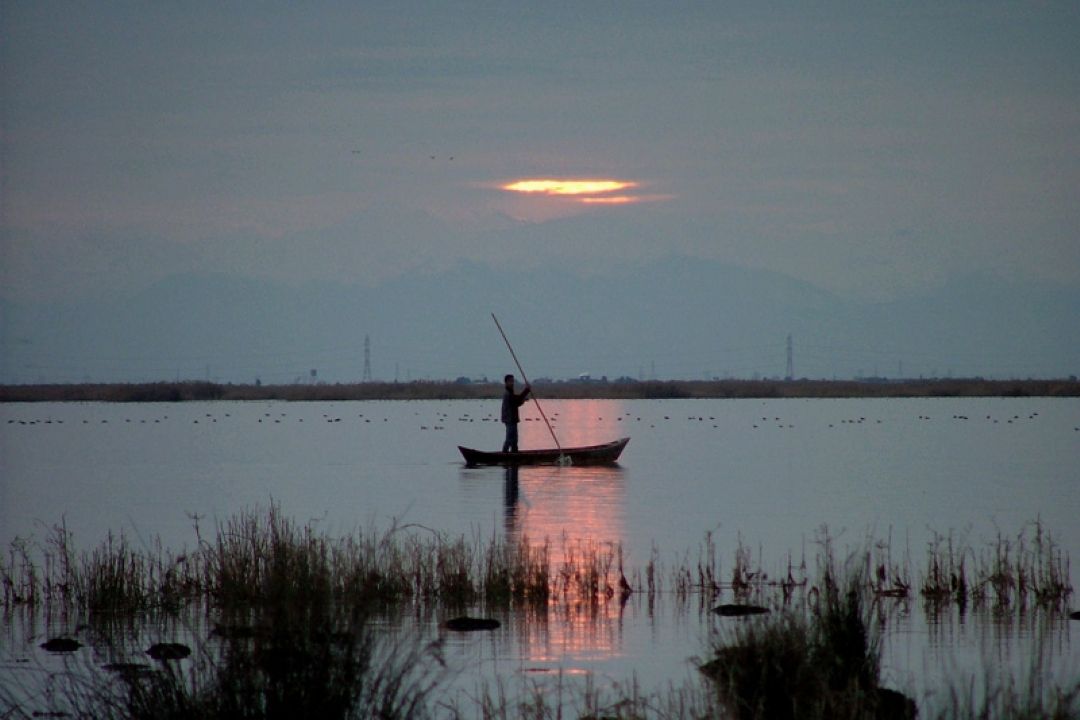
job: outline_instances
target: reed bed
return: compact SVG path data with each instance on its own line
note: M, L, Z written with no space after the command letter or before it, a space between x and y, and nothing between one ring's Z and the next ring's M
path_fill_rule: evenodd
M185 608L214 616L213 634L197 633L191 660L150 666L125 661L122 647L105 653L122 661L66 673L41 711L126 718L316 716L322 717L579 718L849 718L912 717L912 700L883 685L880 670L882 613L917 594L938 607L984 600L1014 608L1058 608L1070 594L1067 558L1038 522L977 552L950 536L938 536L929 548L925 577L912 583L909 559L893 555L892 541L868 539L866 548L837 563L834 538L822 527L812 559L791 556L777 574L766 573L760 555L739 542L728 567L710 533L696 551L666 568L655 549L644 568L628 568L619 544L558 539L503 541L445 537L427 528L396 524L385 530L366 529L336 539L293 521L274 506L226 517L207 538L196 519L197 547L177 556L154 544L138 548L121 535L109 535L97 548L78 554L63 522L50 530L42 544L16 538L0 563L5 612L60 609L86 617L99 649L111 636L130 637L123 619L159 615L182 624ZM697 596L704 608L725 592L741 601L763 599L773 612L721 627L697 676L684 685L646 693L633 681L614 685L521 678L513 688L500 681L469 694L448 694L450 674L442 654L442 640L375 631L371 619L383 606L413 602L420 613L460 607L517 608L530 623L604 615L637 592L651 600L663 592L681 602ZM962 680L936 706L919 708L921 717L1080 717L1080 686L1034 691L1002 679L977 693ZM0 682L0 716L15 716L24 696ZM934 587L949 588L939 596L926 592Z
M156 540L136 546L124 534L110 534L96 548L77 554L64 521L49 529L43 543L16 537L0 557L0 607L52 607L101 612L132 612L179 609L193 601L224 609L248 608L303 593L350 608L418 601L441 606L604 603L626 599L631 593L668 593L682 599L697 597L705 604L726 590L742 601L779 591L782 603L812 588L806 556L789 556L785 567L772 574L741 540L733 549L730 567L724 570L714 537L707 533L694 558L689 553L667 566L655 548L643 567L627 567L619 543L546 538L541 541L451 538L423 527L393 524L385 530L369 529L334 538L287 518L277 506L238 513L219 522L209 539L195 519L196 548L174 554ZM1034 606L1061 610L1072 595L1069 558L1037 519L1014 536L1003 535L978 550L952 535L935 534L927 549L925 571L913 582L910 559L894 557L891 539L867 539L859 574L874 597L905 599L918 592L929 610L947 605L1023 609ZM832 553L827 529L821 529L819 555Z
M637 399L718 398L813 398L936 397L1075 397L1080 395L1080 382L1074 377L1058 379L990 380L980 378L871 380L670 380L636 381L624 378L616 381L537 381L545 397L565 399L592 398ZM501 382L464 382L443 380L435 381L295 384L285 385L253 385L197 381L175 382L0 385L0 402L166 402L236 400L335 401L498 398L502 392Z
M110 716L135 719L184 718L417 718L434 717L432 697L448 675L438 647L414 638L389 642L379 636L361 619L309 612L301 619L280 614L272 634L250 640L231 639L223 651L215 653L205 646L187 669L174 662L148 672L127 673L114 680L105 679L87 690L80 709L110 708Z
M367 530L336 538L295 523L274 506L264 512L257 510L237 514L219 522L212 538L205 538L196 520L197 548L176 554L164 550L157 541L139 550L123 535L109 534L103 543L87 552L76 553L64 523L51 527L43 544L19 537L10 542L6 558L0 558L0 580L3 608L23 606L118 612L178 609L188 603L200 602L225 611L285 602L308 603L318 601L356 608L405 602L427 602L444 606L570 603L601 603L631 589L622 571L622 550L618 544L577 541L564 538L554 549L550 539L536 545L526 538L512 542L449 538L423 527L394 525L387 530Z
M1022 609L1030 605L1051 608L1063 608L1073 592L1070 580L1070 564L1068 556L1043 527L1038 519L1013 536L998 533L996 541L977 549L949 535L935 534L928 546L926 570L921 583L921 594L931 608L952 602L964 609L970 603L976 607L991 606L998 609L1013 608Z
M12 665L10 678L0 674L0 718L67 717L140 719L199 718L434 718L432 697L445 685L450 672L442 656L441 643L423 638L418 631L392 637L374 626L367 614L321 601L317 594L300 590L291 596L270 600L243 612L218 611L221 622L210 635L196 629L202 626L191 618L175 623L171 631L185 639L179 659L159 659L150 665L140 645L131 646L131 628L120 627L115 616L100 618L82 633L94 635L94 654L71 659L62 669Z
M842 577L836 576L831 557L825 557L828 564L821 579L818 600L807 613L787 612L768 622L741 624L718 640L711 659L700 668L712 682L717 701L730 717L740 720L848 717L852 718L915 717L914 704L895 691L880 686L880 636L870 630L869 613L869 581L859 570Z
M1015 720L1074 720L1080 717L1080 682L1071 686L1046 689L1040 687L1037 672L1033 670L1024 684L1010 677L991 677L984 682L985 690L976 691L972 682L951 688L946 699L927 716L938 720L982 720L996 718Z
M199 557L189 563L185 554L175 555L155 540L149 548L134 548L125 536L110 533L102 544L86 553L76 554L72 546L71 534L63 522L50 529L41 549L25 537L11 540L6 561L0 557L0 579L3 607L8 608L23 605L33 607L42 606L84 609L90 611L136 612L157 608L177 608L197 596Z
M879 591L882 565L873 563L874 551L852 555L840 570L835 562L830 542L826 537L817 556L819 567L813 586L813 601L802 610L786 609L772 616L739 624L716 636L709 658L699 666L709 683L706 692L712 703L699 713L700 703L687 703L694 711L686 717L768 720L844 718L872 720L908 720L918 717L944 720L1039 719L1071 720L1080 717L1080 681L1075 680L1062 686L1047 687L1041 658L1035 655L1024 679L991 670L978 687L972 678L956 677L943 692L917 699L885 684L881 671L883 627L876 619L880 616L883 594Z

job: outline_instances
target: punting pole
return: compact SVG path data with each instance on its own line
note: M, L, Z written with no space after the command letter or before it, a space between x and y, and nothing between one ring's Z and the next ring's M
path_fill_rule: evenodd
M570 458L562 453L561 446L547 417L534 392L532 397L536 406L542 417L560 453L560 464L569 464ZM494 313L491 313L492 317L514 361L521 375L522 379L525 384L530 384L524 371L502 327Z

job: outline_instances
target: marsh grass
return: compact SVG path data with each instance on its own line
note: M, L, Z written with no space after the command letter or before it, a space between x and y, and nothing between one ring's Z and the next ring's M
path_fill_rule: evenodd
M910 560L894 553L891 539L873 540L837 568L833 540L823 527L812 560L792 555L774 576L740 539L726 568L713 535L669 568L654 548L644 568L628 568L619 544L565 538L512 541L448 538L423 526L395 525L333 537L287 518L276 505L227 517L207 536L195 520L196 548L176 555L156 543L136 545L115 534L88 552L77 553L64 522L49 530L42 544L16 537L0 560L4 615L38 609L88 622L87 639L96 649L137 633L124 622L153 616L158 626L182 624L192 611L212 619L213 637L198 632L193 659L127 673L71 672L59 683L47 710L120 717L256 717L279 716L369 717L737 717L883 717L882 712L909 713L907 702L880 685L880 640L888 611L910 598ZM774 610L766 619L743 622L719 637L697 683L644 695L635 683L603 687L526 682L511 691L501 684L448 700L443 695L448 674L439 640L425 643L419 636L393 644L371 627L375 610L413 605L420 614L460 607L516 610L527 624L611 617L635 593L650 605L663 593L681 603L696 598L703 610L724 592L739 600L760 599ZM1037 521L1013 536L1004 536L978 553L950 536L936 536L927 553L927 571L917 584L928 607L955 609L965 602L996 609L1058 611L1070 595L1068 558ZM980 695L960 681L945 700L940 717L1076 717L1080 688L1033 693L1002 680ZM107 652L124 662L123 647Z
M517 543L493 543L485 556L483 566L485 594L488 601L495 604L526 603L546 605L551 595L550 542L546 540L541 544L532 544L526 536Z
M11 541L6 562L0 558L0 583L3 587L3 604L8 608L23 605L32 607L79 608L94 612L135 612L164 607L178 608L198 596L198 558L189 566L185 555L175 555L164 549L158 540L145 550L134 547L123 534L110 533L101 545L82 555L77 555L72 548L70 533L62 521L48 530L43 548L26 538L16 538Z
M121 709L120 718L263 718L284 717L357 718L424 718L432 704L429 697L443 684L446 671L438 645L424 644L418 638L392 645L378 638L362 617L347 617L306 607L298 618L272 605L268 617L259 618L273 631L250 639L231 638L219 654L203 651L190 667L168 662L150 672L122 675L111 687L111 695L91 703L90 707L110 705ZM297 605L290 602L290 611L296 611Z
M921 594L928 601L934 604L946 604L952 601L961 607L966 606L969 598L967 567L968 552L966 548L962 549L955 546L952 532L945 536L935 532L929 544L927 552L927 567L921 586Z
M0 582L3 588L4 608L10 608L17 605L37 606L41 601L41 582L31 543L25 538L16 537L9 545L7 560L0 565Z
M43 543L16 537L0 557L0 599L4 608L20 606L73 608L95 612L177 611L195 601L226 610L282 601L313 602L319 598L353 608L409 602L456 606L482 604L496 606L605 603L642 592L649 598L665 592L683 600L696 596L705 604L726 591L742 602L779 592L782 605L811 588L806 553L788 556L785 567L772 574L740 539L725 570L714 536L707 532L695 556L688 553L668 566L655 548L643 567L627 567L620 544L562 537L557 540L450 538L422 526L393 524L384 531L370 527L337 538L294 522L273 505L266 510L248 510L219 521L209 538L195 519L196 548L178 554L162 547L159 539L134 545L124 534L109 534L99 546L77 554L64 520L48 530ZM929 610L946 605L1023 609L1034 606L1063 609L1072 594L1069 558L1037 519L1014 535L998 534L996 541L977 551L951 534L935 534L927 548L925 570L916 582L912 578L910 558L894 554L892 539L866 539L860 576L873 596L907 599L915 587ZM824 528L819 542L831 543Z
M868 540L867 549L851 554L841 568L836 565L832 539L824 527L818 539L817 570L803 606L782 605L781 612L728 627L715 639L710 659L699 667L710 681L719 712L715 715L743 720L799 718L912 718L921 712L914 700L882 684L881 672L882 633L889 608L908 598L911 584L907 562L893 560L891 541ZM1037 521L1030 541L1023 530L1014 540L1001 537L981 558L974 581L963 575L963 559L970 551L958 552L950 539L935 537L922 590L931 607L948 608L981 596L967 587L970 582L992 594L995 607L1026 607L1025 600L1034 599L1039 610L1053 613L1069 595L1067 560ZM1080 718L1080 683L1044 689L1040 657L1035 657L1024 688L1008 675L987 679L977 691L972 682L958 679L919 716L946 718ZM927 594L927 587L936 588L941 595Z
M254 632L202 633L198 622L168 631L162 623L156 631L183 635L193 646L190 659L149 662L141 644L131 645L132 628L122 627L124 616L109 615L110 621L83 633L97 636L94 655L74 656L60 668L21 666L19 682L0 681L0 717L221 718L425 718L435 706L434 700L451 674L443 658L441 642L425 640L419 632L390 635L373 626L370 616L320 601L313 594L305 593L285 598L274 598L244 613L217 613L225 628L255 628Z
M967 682L950 687L944 700L927 717L939 720L986 720L999 718L1013 720L1074 720L1080 717L1080 681L1070 686L1047 689L1040 686L1038 673L1033 671L1029 675L1027 681L1022 683L1011 677L991 677L984 680L980 689L976 689L974 678Z
M239 513L219 522L210 538L195 521L197 548L176 555L163 549L157 540L139 549L123 535L109 534L101 544L86 552L74 553L69 532L63 523L49 529L44 544L18 537L9 544L7 556L0 559L3 607L58 607L96 612L177 611L194 601L225 611L268 605L312 607L321 601L359 610L372 606L418 601L453 607L481 603L496 606L560 603L603 603L631 591L624 572L621 545L564 538L554 547L549 539L537 545L524 538L514 541L449 538L421 526L393 525L387 530L366 529L341 537L332 537L287 518L276 505L266 509Z
M698 691L685 689L665 695L643 693L636 679L604 688L599 688L592 677L587 677L583 683L574 683L560 673L547 683L525 680L511 687L503 678L482 684L474 697L450 699L444 707L449 719L482 718L486 720L555 720L561 718L587 720L639 720L643 718L699 718L714 717L700 704L709 700Z
M701 665L701 671L712 681L717 702L726 715L741 720L812 718L836 718L913 717L914 707L902 696L880 686L881 639L871 620L875 586L866 569L873 566L873 552L850 558L842 571L836 568L831 540L826 533L820 540L818 574L812 589L813 601L804 609L786 609L776 617L739 624L718 637L710 660Z
M688 551L671 566L661 560L659 550L654 547L644 568L634 568L627 571L627 576L632 578L631 586L638 592L643 592L650 600L661 594L673 595L679 603L696 597L703 607L710 607L721 593L730 592L737 601L762 600L779 592L780 603L790 602L796 593L809 587L808 566L805 551L799 556L789 553L784 566L775 574L766 569L760 547L756 556L740 535L731 551L732 556L730 570L725 569L714 535L707 531L695 554Z
M921 583L921 594L931 608L950 602L964 609L970 603L976 607L991 606L998 609L1014 608L1021 610L1031 605L1053 608L1064 608L1073 591L1070 580L1070 565L1068 556L1043 527L1041 521L1035 520L1014 536L998 533L995 542L977 550L955 539L951 533L945 536L935 533L928 547L926 571Z
M1053 685L1037 652L1029 669L1018 677L988 658L992 670L982 680L954 670L942 689L916 700L884 685L881 670L883 625L873 622L888 601L875 591L875 579L866 575L873 552L851 556L839 573L831 561L831 550L826 544L818 558L822 566L811 591L814 601L801 608L785 608L782 612L740 622L722 631L714 640L710 657L699 666L709 683L706 695L714 704L689 701L690 717L719 717L752 720L803 718L895 719L920 717L944 720L1039 719L1067 720L1080 718L1080 680ZM667 708L677 695L669 695ZM692 690L682 697L695 697Z
M675 380L632 382L542 382L544 397L555 399L596 398L632 399L693 398L828 398L868 397L1075 397L1080 395L1080 383L1075 379L1013 380L957 379L909 379L892 382L829 380ZM380 382L324 384L256 385L188 381L182 382L0 385L0 402L168 402L220 400L346 401L430 399L492 399L502 395L502 383L479 382L465 383L446 381Z

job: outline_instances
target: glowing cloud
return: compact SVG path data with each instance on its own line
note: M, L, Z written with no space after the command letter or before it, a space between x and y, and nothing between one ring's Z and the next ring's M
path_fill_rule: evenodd
M659 202L673 199L673 195L647 194L641 192L647 183L632 180L608 178L523 178L493 183L487 186L521 198L510 212L513 217L545 220L586 211L586 207L593 208L630 206L642 203Z
M611 196L592 197L592 196L580 198L580 202L587 204L604 204L615 205L630 204L640 202L641 198L623 195Z
M532 194L540 194L552 196L588 196L619 191L638 187L638 182L608 179L523 179L502 185L501 189L512 192Z

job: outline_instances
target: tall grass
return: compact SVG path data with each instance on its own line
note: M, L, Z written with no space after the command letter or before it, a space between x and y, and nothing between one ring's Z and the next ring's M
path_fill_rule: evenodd
M181 623L185 607L211 614L214 634L188 632L195 644L193 660L141 668L128 662L121 647L105 653L121 662L122 672L73 671L46 711L111 717L422 717L548 718L567 717L664 718L909 717L911 703L881 684L881 610L911 587L909 563L894 556L890 540L872 541L838 568L829 534L823 529L814 560L788 558L786 569L771 577L741 541L726 568L712 536L707 534L696 556L664 569L655 550L644 569L626 568L619 544L566 539L508 542L446 537L423 527L396 525L384 530L367 529L336 538L294 522L276 506L226 517L206 536L196 520L197 547L177 556L154 544L140 548L113 534L90 552L76 553L64 522L50 530L42 545L16 538L0 562L5 612L41 607L86 613L99 650L112 637L132 637L123 619L159 615ZM605 617L608 603L626 602L626 587L650 603L663 592L680 601L696 595L704 605L727 591L739 599L764 598L774 612L761 618L722 625L700 678L681 686L644 694L636 684L604 685L523 680L513 689L499 681L472 694L447 696L449 676L439 638L428 642L419 633L401 640L371 626L374 611L385 606L409 602L440 610L462 606L517 607L527 622L550 622L552 617ZM1002 536L980 554L944 536L931 543L922 595L948 577L947 607L959 596L978 603L976 586L1013 607L1058 607L1069 594L1067 557L1037 522L1015 536ZM922 708L925 717L1078 717L1080 686L1034 692L1002 680L978 692L959 679L945 699ZM0 684L0 717L6 701L17 709L17 694Z
M937 720L989 720L998 718L1012 720L1075 720L1080 717L1080 681L1069 686L1046 689L1040 686L1037 672L1032 670L1026 683L1018 683L1013 677L991 677L984 680L982 688L977 690L975 680L950 686L945 698L925 716Z
M317 597L360 608L374 603L423 602L460 606L481 603L494 606L599 603L623 600L633 591L651 597L667 591L682 599L698 596L704 604L726 590L743 601L780 589L783 602L809 587L806 557L788 557L786 568L771 576L741 541L733 548L731 565L724 570L713 536L707 533L695 559L688 555L668 567L655 549L644 567L626 567L620 544L563 538L553 541L450 538L426 528L394 524L382 531L373 527L335 538L285 517L277 506L242 512L219 521L209 538L195 522L196 548L175 553L162 547L158 539L135 547L124 534L111 534L92 550L77 554L63 520L48 531L43 543L16 537L0 557L0 604L7 609L15 606L76 608L94 612L131 612L179 609L195 601L226 610L277 601L303 589ZM915 582L908 558L894 558L891 540L868 540L860 576L874 596L907 598L915 586L929 610L947 605L1024 609L1031 606L1063 609L1072 594L1069 558L1037 519L1012 537L1000 533L995 541L977 550L951 535L935 534L927 548L925 570Z
M450 538L421 527L394 525L385 530L370 529L335 538L287 518L276 505L268 509L243 512L221 520L211 538L196 524L197 547L176 555L163 549L158 540L140 550L123 535L109 534L101 544L87 552L75 553L64 523L50 529L43 545L19 537L10 542L6 558L0 558L2 606L59 607L89 611L130 612L178 609L189 603L200 602L224 611L275 604L330 602L360 610L372 605L419 601L455 606L482 603L492 605L606 602L628 591L619 544L564 539L554 550L550 540L535 545L527 539L483 542L462 537Z
M1015 608L1020 610L1031 605L1052 608L1063 608L1073 592L1070 580L1070 564L1068 556L1043 527L1041 521L1036 520L1012 537L999 532L994 542L977 549L956 540L951 533L945 536L935 533L928 546L926 571L921 583L921 593L932 609L951 602L965 609L969 603L979 607L988 605L998 609Z
M874 597L872 580L867 576L870 554L850 559L842 573L836 567L831 540L826 532L820 539L821 549L818 555L818 576L813 586L813 601L806 612L788 609L774 619L739 624L719 639L710 661L701 665L702 672L714 682L717 702L731 717L747 720L810 718L874 718L891 711L889 717L910 717L914 709L903 697L880 686L880 635L872 630L870 608Z
M0 557L0 584L3 588L3 606L8 608L20 605L77 608L93 612L135 612L157 608L178 608L198 595L200 558L195 556L190 564L186 555L175 555L163 548L157 539L150 547L141 549L132 546L125 535L109 534L103 543L85 554L76 554L71 543L71 534L62 520L48 531L43 548L39 548L27 538L16 538L10 542L6 562Z
M72 717L133 719L168 718L422 718L434 716L435 701L451 674L443 658L441 641L427 641L419 631L395 636L376 628L367 613L325 601L315 588L296 587L293 591L262 599L259 604L244 611L217 612L220 622L210 636L198 631L198 623L177 629L193 647L190 659L160 661L148 665L141 646L130 646L131 629L118 626L114 615L93 624L95 664L88 657L73 659L61 669L23 666L10 678L0 677L0 717Z
M272 603L258 619L272 630L249 639L233 638L216 654L205 647L190 669L173 662L151 671L125 674L112 684L99 687L86 704L89 709L111 706L121 718L425 718L433 709L431 698L445 681L447 672L438 644L425 644L418 638L391 642L377 635L362 616L348 616L323 606L321 610L292 597L284 607Z
M911 718L920 712L914 700L881 685L882 598L907 598L911 584L906 563L892 561L891 542L870 542L864 552L851 555L840 572L835 564L831 538L823 528L817 560L817 576L811 581L807 605L792 608L785 602L780 614L739 624L717 637L710 659L700 667L711 682L719 716L751 720L779 718ZM979 556L943 536L935 536L928 553L928 571L921 584L930 610L974 602L991 601L997 610L1011 606L1022 612L1028 601L1045 610L1060 610L1070 594L1067 558L1037 521L1013 538L1001 536ZM1037 666L1030 671L1026 688L1007 676L988 679L978 692L972 683L958 678L939 699L928 698L922 717L959 718L1080 718L1080 681L1047 689L1038 680L1044 675ZM969 575L963 558L977 556L976 571ZM746 565L745 549L735 566ZM735 571L736 580L745 576L745 570Z

